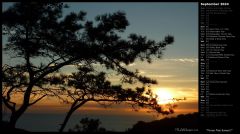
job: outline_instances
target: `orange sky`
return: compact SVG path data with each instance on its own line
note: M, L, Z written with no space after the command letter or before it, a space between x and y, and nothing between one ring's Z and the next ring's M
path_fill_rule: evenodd
M178 98L182 99L182 98L186 97L186 100L175 103L179 106L175 110L175 114L169 116L173 116L179 114L187 113L198 112L198 90L197 85L198 87L197 74L197 60L184 60L178 59L173 60L167 59L164 59L153 62L152 64L137 62L129 67L131 69L138 68L141 74L145 75L157 80L159 84L150 86L155 93L161 90L168 92L172 98ZM149 109L142 109L138 112L133 111L133 109L125 104L118 105L114 105L111 107L106 109L93 102L88 102L88 103L75 112L78 113L88 114L115 115L133 115L152 116L157 114L155 113L148 113ZM29 113L66 113L70 106L65 104L60 104L56 99L47 97L49 98L45 98L38 103L34 105L26 111ZM110 78L114 85L118 83L119 78L113 75ZM13 100L19 103L20 102L19 97L15 96ZM159 116L157 118L161 118L164 116ZM126 86L131 86L130 84ZM66 73L68 72L64 71Z
M153 112L152 113L146 112L151 110L147 109L141 109L137 112L135 111L129 106L125 104L124 103L115 105L115 104L107 108L105 108L94 102L89 102L83 106L74 113L78 113L86 115L100 115L117 115L115 116L130 115L149 116L155 116L156 119L162 118L166 116L157 116L157 114ZM53 113L60 114L65 113L69 110L70 106L70 105L58 103L55 99L49 98L45 98L47 99L44 99L40 102L35 105L34 105L25 112L30 113ZM175 114L169 115L170 116L174 116L179 114L183 114L195 112L198 112L198 102L194 100L186 100L184 101L179 102L175 103L179 106L175 109Z
M149 64L137 62L129 67L131 69L138 68L140 72L144 75L148 76L158 81L158 85L152 85L153 92L158 92L156 91L162 90L166 91L170 94L172 98L178 98L183 99L185 96L186 100L179 102L177 102L178 106L175 110L176 114L198 112L198 90L197 85L198 87L197 74L197 60L192 59L186 60L177 59L173 60L167 59L163 59L152 63L153 64ZM136 113L128 106L123 104L119 105L115 105L110 108L105 109L97 104L92 102L88 102L87 104L80 108L77 112L84 113L93 113L98 114L96 113L107 114L117 114L115 115L123 114L134 115L134 114L151 115L145 111L148 109L143 109ZM52 98L45 98L38 103L31 107L27 112L44 113L63 113L67 111L69 106L65 104L60 104L56 99ZM112 75L110 79L113 83L113 84L117 84L119 79L118 77ZM21 102L18 97L14 97L16 102ZM67 73L67 71L64 72ZM127 85L130 86L132 85Z

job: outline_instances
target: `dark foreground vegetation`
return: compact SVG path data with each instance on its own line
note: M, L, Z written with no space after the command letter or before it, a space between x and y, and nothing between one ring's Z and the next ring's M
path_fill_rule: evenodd
M192 113L194 114L179 115L176 117L169 118L165 118L160 120L156 120L151 122L146 122L140 121L134 125L133 126L130 130L129 128L129 132L146 132L144 133L151 132L170 132L170 133L182 131L196 131L198 127L198 113Z

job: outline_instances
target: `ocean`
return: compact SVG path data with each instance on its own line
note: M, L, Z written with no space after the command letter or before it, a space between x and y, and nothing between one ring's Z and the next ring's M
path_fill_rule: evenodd
M107 130L121 132L121 131L125 131L129 128L130 128L139 121L144 121L148 122L156 119L157 117L150 114L146 116L147 115L138 115L140 114L132 115L105 115L97 114L99 115L91 114L85 114L85 115L77 113L72 115L64 131L68 131L71 127L72 128L83 118L87 117L93 119L98 119L102 122L101 123L100 127L103 127L107 129ZM65 116L65 114L61 113L55 114L57 113L25 113L19 120L16 127L24 129L29 131L36 132L57 132ZM5 114L5 121L8 115L9 116L8 114Z
M194 103L191 103L187 105L179 105L178 109L175 111L176 113L166 116L159 115L158 117L156 113L149 113L144 110L136 112L123 106L114 107L106 109L101 107L96 107L95 105L86 107L85 110L83 106L82 110L78 110L74 112L66 126L65 131L67 131L71 128L74 128L75 125L78 124L81 119L87 117L91 119L99 119L101 123L100 127L102 127L110 131L122 132L130 128L139 121L143 121L148 122L161 119L165 117L170 117L175 116L179 114L183 114L195 112L198 109L192 106L198 106ZM34 110L30 110L24 113L19 119L16 125L17 128L21 128L29 131L36 132L58 132L60 125L63 121L66 115L66 108L64 112L62 107L51 106L46 108L47 107L35 106ZM3 113L3 120L9 120L10 114L6 109Z

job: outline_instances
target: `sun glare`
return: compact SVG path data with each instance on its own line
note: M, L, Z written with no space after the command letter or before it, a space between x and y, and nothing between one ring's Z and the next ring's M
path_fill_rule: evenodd
M158 100L158 104L167 104L171 102L172 102L173 97L171 93L171 91L170 93L167 89L159 88L155 90L155 92L158 97L157 102Z

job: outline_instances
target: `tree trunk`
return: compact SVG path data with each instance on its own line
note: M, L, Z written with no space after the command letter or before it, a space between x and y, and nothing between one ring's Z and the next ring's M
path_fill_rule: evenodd
M14 128L15 128L18 117L19 118L16 113L12 113L10 119L9 123L9 127Z
M59 132L63 132L64 128L66 127L67 123L69 120L74 111L75 111L80 107L88 101L86 100L82 101L81 103L77 104L78 101L75 101L72 105L65 118L62 124L61 125L60 130L59 128Z
M20 109L14 112L13 111L10 118L9 127L15 128L16 126L16 124L18 120L21 116L26 110L28 106L25 104L24 104L20 107L22 108L18 108Z
M59 132L63 132L64 128L65 128L67 123L70 118L70 117L73 113L75 110L71 109L70 109L65 118L62 124L61 123L61 127L59 131Z
M23 114L27 109L29 106L29 102L31 93L33 86L32 82L28 87L24 95L24 98L23 103L18 110L12 112L10 119L9 125L11 126L9 127L14 127L14 129L18 120Z

